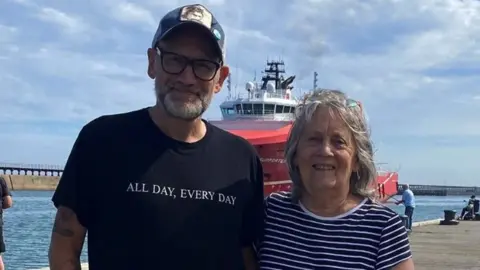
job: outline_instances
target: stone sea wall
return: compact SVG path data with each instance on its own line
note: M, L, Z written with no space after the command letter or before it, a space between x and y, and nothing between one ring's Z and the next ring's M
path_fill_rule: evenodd
M4 177L10 190L14 191L17 190L38 190L51 191L55 190L58 183L60 177L56 176L46 176L24 175L0 175Z

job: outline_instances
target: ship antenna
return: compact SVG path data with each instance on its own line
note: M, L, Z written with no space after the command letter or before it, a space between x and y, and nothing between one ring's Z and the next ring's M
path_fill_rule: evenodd
M314 74L313 89L314 90L318 89L317 88L318 76L318 74L315 70Z
M231 73L228 74L227 83L228 94L227 99L230 100L231 98Z

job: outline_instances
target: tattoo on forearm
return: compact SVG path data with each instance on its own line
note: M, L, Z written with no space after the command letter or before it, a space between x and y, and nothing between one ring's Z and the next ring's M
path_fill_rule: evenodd
M57 214L53 227L53 232L57 233L65 237L70 237L74 236L74 233L69 224L75 217L75 213L72 210L64 208L58 211Z

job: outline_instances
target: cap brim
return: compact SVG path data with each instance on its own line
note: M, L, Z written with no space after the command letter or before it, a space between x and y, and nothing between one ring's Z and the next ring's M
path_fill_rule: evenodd
M223 53L222 48L221 48L215 35L208 28L201 24L193 21L184 21L186 22L181 22L172 27L166 31L160 36L158 37L156 42L162 41L163 40L167 38L173 33L184 27L195 27L205 32L205 34L211 38L212 43L214 46L216 51L220 57L223 63Z

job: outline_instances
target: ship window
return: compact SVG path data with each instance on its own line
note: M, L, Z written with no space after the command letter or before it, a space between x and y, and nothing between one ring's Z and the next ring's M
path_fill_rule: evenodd
M253 104L253 111L255 115L262 115L263 113L263 105L261 104Z
M282 105L277 105L275 111L275 113L282 113L283 109L284 106Z
M263 113L268 114L273 114L275 109L275 105L273 104L266 104L264 105L265 107L265 112Z
M252 104L243 104L243 114L247 114L249 115L253 114L253 108Z
M242 109L241 104L237 104L236 103L235 108L237 114L242 114Z
M224 110L227 115L231 115L235 114L235 112L233 108L228 108L224 109Z
M295 113L295 107L291 107L291 112L294 113Z
M290 106L284 106L283 113L289 113L291 108Z

